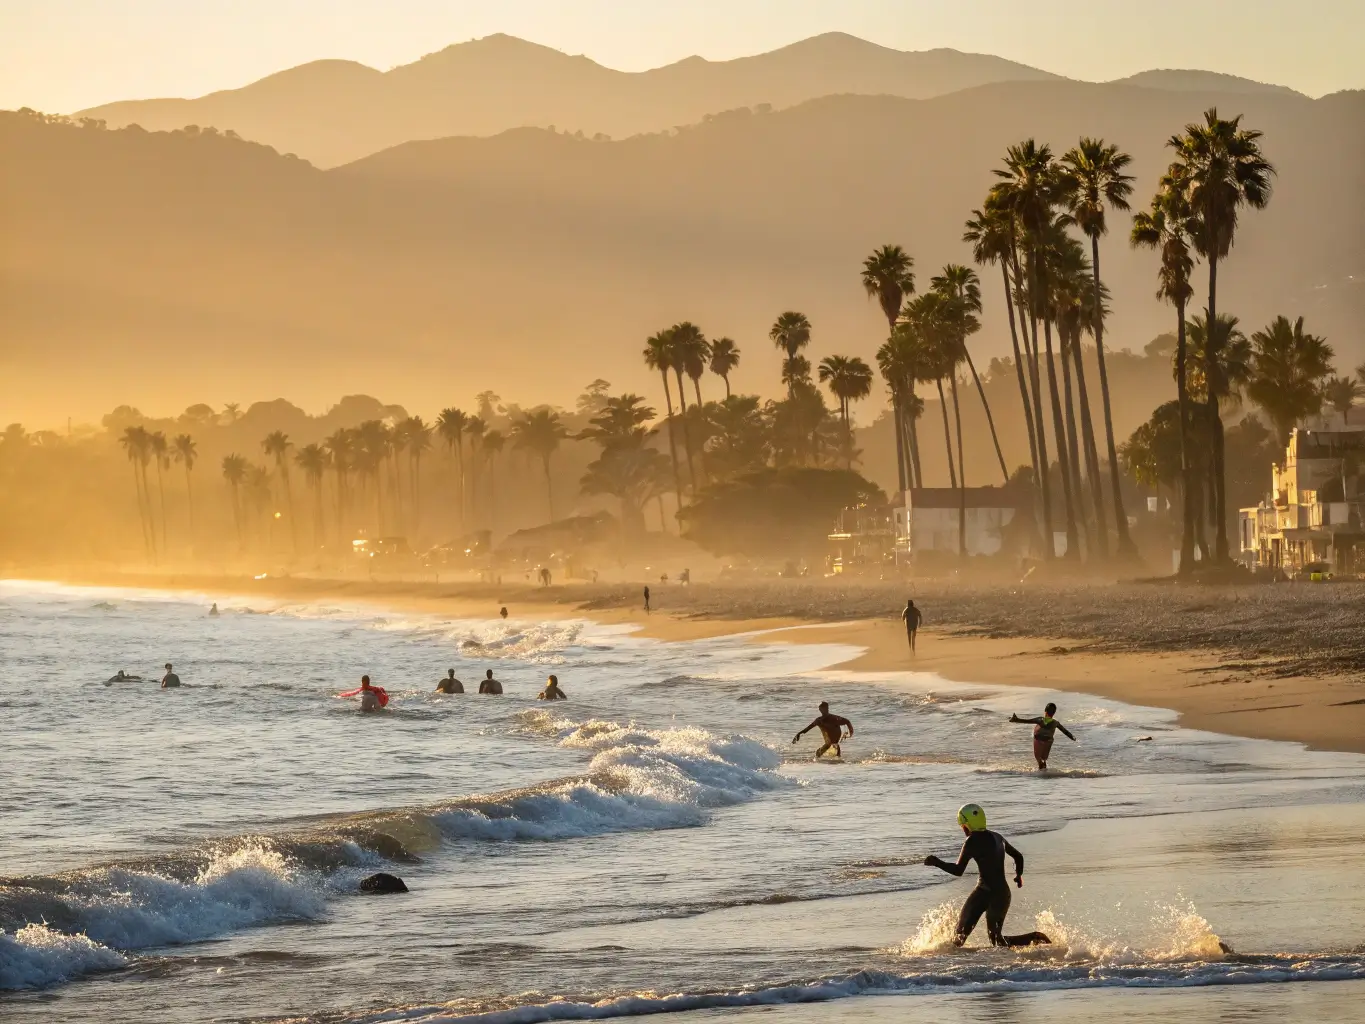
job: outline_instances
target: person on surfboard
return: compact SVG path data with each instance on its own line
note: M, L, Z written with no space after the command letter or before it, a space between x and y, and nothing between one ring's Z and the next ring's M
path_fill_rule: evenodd
M389 694L381 687L372 686L369 675L363 675L360 688L338 694L338 697L345 698L360 696L360 712L377 712L385 708L389 701Z
M796 744L804 734L814 728L819 728L826 742L815 752L814 760L819 760L826 751L833 749L836 757L841 757L840 743L842 738L852 738L854 734L853 724L847 719L830 713L828 702L821 702L818 707L820 715L795 736L792 743ZM846 737L841 735L842 728L848 728Z
M1071 740L1076 741L1075 736L1053 717L1058 709L1056 703L1047 703L1043 717L1021 718L1012 713L1010 721L1017 724L1031 724L1035 726L1033 736L1033 753L1040 771L1045 770L1056 732L1059 730Z
M924 865L938 868L957 877L962 876L968 864L975 860L978 871L978 883L963 905L955 931L954 945L963 946L984 913L986 918L988 934L992 946L1022 946L1051 943L1050 938L1039 931L1015 936L1004 936L1001 931L1012 900L1005 873L1005 859L1008 854L1015 864L1014 882L1018 888L1023 885L1024 856L1001 835L987 828L985 811L978 805L970 803L960 807L957 818L966 838L956 863L949 863L931 854L924 859Z

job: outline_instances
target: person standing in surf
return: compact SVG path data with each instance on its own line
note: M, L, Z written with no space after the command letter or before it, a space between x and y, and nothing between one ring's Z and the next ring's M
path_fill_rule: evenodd
M917 632L923 619L922 613L916 608L912 599L907 599L906 606L901 615L906 628L908 645L911 653L914 654L916 650L916 644Z
M435 691L445 694L462 694L465 692L461 681L456 678L454 669L449 669L447 677L438 681Z
M1007 855L1013 860L1015 868L1014 883L1018 888L1023 885L1024 857L1002 835L988 829L984 810L978 805L970 803L959 808L957 819L966 837L956 863L949 863L931 854L923 862L925 866L935 867L960 878L970 862L976 861L979 882L964 904L955 929L954 944L959 947L965 944L984 913L992 946L1021 946L1050 943L1050 938L1039 931L1013 937L1002 935L1002 928L1012 900L1005 873L1005 859Z
M1056 731L1060 731L1075 743L1076 737L1053 717L1058 709L1055 703L1047 703L1043 717L1021 718L1012 713L1010 722L1017 724L1031 724L1035 726L1033 736L1033 752L1039 771L1046 770Z
M853 724L847 719L830 713L828 702L821 702L818 707L820 715L796 735L791 743L796 744L804 734L814 728L819 728L826 742L815 752L814 760L819 760L826 751L833 749L836 757L842 758L840 744L842 738L852 738L854 734ZM843 727L848 729L846 737L841 735Z
M384 709L389 701L389 694L381 687L372 686L369 675L363 675L359 688L339 694L338 698L360 697L360 712L365 713L379 712Z
M480 682L478 693L484 695L503 695L503 689L502 684L494 678L493 671L490 669L486 671L486 677Z
M171 663L165 663L165 674L161 682L161 688L176 688L182 685L179 676L173 672L173 668Z
M559 683L556 675L550 674L545 688L537 695L537 699L546 701L567 700L567 696L559 686Z

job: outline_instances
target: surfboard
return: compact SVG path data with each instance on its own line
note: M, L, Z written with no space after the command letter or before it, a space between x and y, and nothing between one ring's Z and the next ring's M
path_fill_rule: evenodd
M1027 946L1052 944L1052 940L1045 934L1038 931L1012 936L1002 936L1005 944L1011 947L1023 947Z

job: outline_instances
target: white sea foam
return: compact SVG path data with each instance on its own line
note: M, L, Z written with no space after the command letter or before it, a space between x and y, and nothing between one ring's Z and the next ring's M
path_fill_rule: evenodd
M0 932L0 991L43 988L90 973L118 969L128 962L123 955L82 935L69 935L40 924L30 924L12 933Z

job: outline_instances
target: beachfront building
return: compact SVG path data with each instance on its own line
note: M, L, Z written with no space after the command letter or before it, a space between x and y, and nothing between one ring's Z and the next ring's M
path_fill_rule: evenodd
M1338 427L1331 429L1295 429L1290 436L1283 461L1272 468L1270 491L1259 505L1239 510L1239 535L1242 561L1255 569L1296 571L1310 565L1325 563L1335 573L1354 573L1365 570L1365 428Z
M887 566L895 564L894 548L895 538L893 506L862 504L843 508L832 532L828 536L829 547L826 570L837 575L878 571Z
M916 488L903 491L903 502L894 507L894 548L896 563L901 564L936 560L943 556L957 556L959 552L959 490L954 488ZM998 555L1013 544L1011 525L1015 523L1019 509L1016 493L1003 487L965 487L966 552L969 556Z

